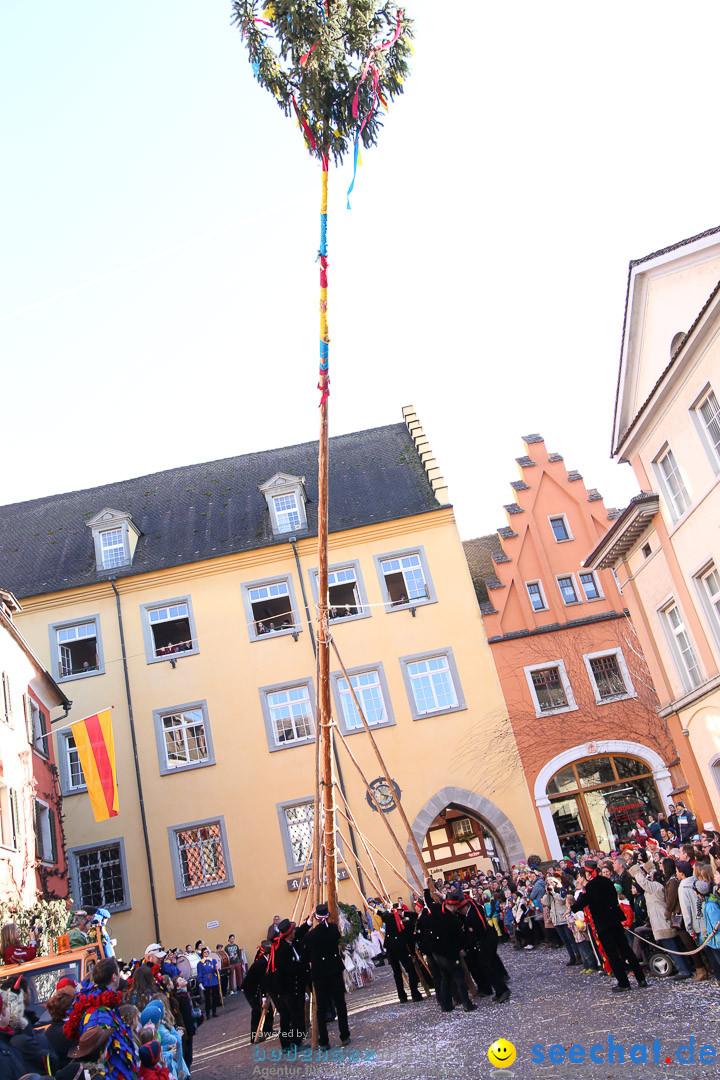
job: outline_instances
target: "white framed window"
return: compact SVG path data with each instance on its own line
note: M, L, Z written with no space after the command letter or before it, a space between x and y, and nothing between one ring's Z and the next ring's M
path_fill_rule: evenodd
M224 817L213 818L170 827L168 831L175 888L177 898L233 887L234 883L231 866Z
M20 818L18 794L16 790L0 781L0 846L13 850L18 850L20 845Z
M12 696L9 676L6 672L2 672L0 677L2 698L0 702L0 717L7 725L12 725L13 712L12 705Z
M472 822L469 818L461 818L457 819L453 819L452 824L453 837L457 840L468 839L472 839L475 834Z
M684 689L688 692L702 684L703 679L697 658L689 635L686 629L682 615L676 601L672 600L658 612L668 645L678 674Z
M423 547L417 549L374 556L386 611L390 611L435 602L436 598Z
M672 451L669 447L665 446L653 462L653 466L672 519L674 522L684 515L691 505L689 496L683 478Z
M720 574L714 562L711 562L695 576L694 580L700 597L701 604L711 628L717 644L720 646Z
M87 791L87 787L74 737L71 731L67 730L58 732L58 764L59 768L62 794L66 796Z
M25 698L28 733L28 740L37 752L46 757L50 755L48 745L49 739L46 714L29 694Z
M161 776L215 764L215 759L206 702L198 701L165 709L154 710L153 715Z
M720 470L720 405L712 388L707 387L692 409L692 416L713 470L717 474Z
M583 655L583 658L597 704L635 697L636 695L628 667L621 648L617 649Z
M132 521L132 516L126 512L109 508L105 508L86 521L86 526L91 529L95 550L96 570L101 572L131 565L140 533Z
M432 653L401 657L400 662L413 720L429 716L454 712L466 708L465 702L453 653L450 647Z
M559 659L538 664L526 666L524 671L537 718L572 711L578 711L564 661Z
M541 581L537 580L525 583L529 598L534 611L540 611L547 610L547 604Z
M189 595L156 603L140 605L147 663L166 661L171 658L190 655L196 655L199 651L191 600Z
M566 606L577 604L581 602L578 596L575 579L573 574L561 575L556 578L557 582L563 601Z
M373 727L389 726L395 722L390 702L389 694L382 663L348 671L349 683L341 673L333 673L332 677L337 707L337 717L344 734L351 734L364 728L350 690L351 685L369 725Z
M34 819L36 854L36 858L47 865L57 863L56 822L55 813L49 805L42 800L34 799Z
M269 512L272 531L274 535L290 535L307 529L305 478L277 472L272 478L260 485L258 489L265 499Z
M287 575L281 578L251 582L243 585L244 606L248 623L249 636L252 641L267 640L280 635L297 634L301 629L291 576Z
M352 560L346 563L330 566L328 573L328 599L330 620L336 623L370 617L371 612L366 593L359 560ZM319 600L318 587L318 572L316 567L309 571L315 602Z
M126 565L127 559L124 537L122 528L115 528L108 530L104 530L99 533L103 567L105 569Z
M288 872L302 871L312 847L314 820L314 800L306 800L278 804L277 809L281 834ZM310 855L309 867L312 859Z
M603 599L603 594L598 580L596 576L593 572L581 572L579 575L581 587L587 601L591 601L599 599Z
M274 751L314 741L315 735L315 700L312 680L308 679L290 684L281 684L260 688L261 704L269 749Z
M68 849L68 858L71 894L76 900L76 906L104 907L113 912L128 910L131 906L126 867L124 838L117 838L92 845Z
M562 542L574 539L572 534L570 528L566 515L563 514L559 515L553 515L548 518L553 535L556 542Z
M50 628L50 646L55 677L60 681L92 676L104 673L104 664L101 645L99 616L95 615L81 620L52 624Z

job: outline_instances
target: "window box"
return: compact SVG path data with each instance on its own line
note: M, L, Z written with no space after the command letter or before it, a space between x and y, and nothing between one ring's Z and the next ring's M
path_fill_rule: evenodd
M124 838L120 837L97 844L68 849L68 861L71 891L76 908L88 906L93 907L106 907L112 914L131 908L126 866Z
M250 641L266 641L277 637L301 632L301 625L291 575L286 575L278 578L265 579L243 584L243 597Z
M105 673L104 662L100 632L100 615L93 615L86 618L51 624L50 629L50 649L54 676L60 682L90 677Z
M544 663L526 666L524 670L537 718L578 710L567 674L564 662L560 660L550 660Z
M445 648L428 653L401 657L400 662L413 720L465 710L466 705L453 653L451 648Z
M389 692L382 663L347 670L354 690L369 726L375 728L395 725L395 719L390 700ZM341 731L346 735L365 730L352 698L348 684L341 672L332 672L332 684L336 707L336 714Z
M224 817L212 818L169 827L168 831L176 898L180 899L189 896L234 887Z
M414 549L374 556L377 571L383 598L388 612L419 606L437 601L425 554L423 547Z
M216 764L206 703L204 700L176 706L172 708L154 710L153 714L160 771L161 775L170 775Z
M312 679L305 679L290 683L277 684L260 688L261 704L269 750L273 752L295 746L315 742L315 697Z
M156 603L140 605L147 663L163 662L169 659L198 654L199 650L191 600L189 595Z

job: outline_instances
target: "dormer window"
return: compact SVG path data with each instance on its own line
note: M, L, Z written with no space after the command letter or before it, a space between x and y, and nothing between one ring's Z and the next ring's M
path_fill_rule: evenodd
M271 520L272 530L275 535L292 534L307 529L305 506L307 499L304 477L298 477L278 472L269 480L259 486L259 490L266 500Z
M95 546L96 567L99 572L131 565L140 532L133 523L131 515L125 512L106 508L85 522L92 532Z

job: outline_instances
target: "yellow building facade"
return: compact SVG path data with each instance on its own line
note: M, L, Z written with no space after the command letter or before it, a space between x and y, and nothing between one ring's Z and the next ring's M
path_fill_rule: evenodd
M120 813L106 822L95 823L69 730L57 733L72 893L76 903L108 907L122 957L138 955L151 940L182 948L200 938L213 945L234 932L249 954L275 915L292 913L311 833L315 761L314 617L316 596L315 443L165 473L4 509L20 555L6 572L22 600L22 630L72 700L72 720L112 705ZM438 872L495 862L508 865L541 848L538 826L507 721L507 713L446 490L414 412L406 408L403 423L330 440L330 566L331 631L417 837ZM332 663L335 720L368 781L376 781L384 808L412 863L406 836L337 664ZM338 735L336 776L360 828L396 867L400 857ZM379 870L391 895L409 895L407 886L380 860ZM340 900L360 903L355 885L348 877L340 883ZM341 821L343 855L355 875L347 825ZM361 885L367 896L378 892L366 874Z

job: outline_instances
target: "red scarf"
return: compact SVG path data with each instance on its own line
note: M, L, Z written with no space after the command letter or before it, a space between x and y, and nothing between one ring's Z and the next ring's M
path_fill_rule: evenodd
M285 932L279 933L276 936L272 941L269 965L269 970L275 973L275 961L277 948L282 940L295 928L295 924L291 923L290 927Z
M93 1011L101 1007L116 1008L123 1003L123 994L94 986L76 997L72 1010L63 1027L64 1034L69 1040L74 1041L79 1037L82 1020L85 1013Z
M397 909L393 908L392 910L394 915L397 928L399 933L402 933L404 930L404 926L401 918L399 913Z

